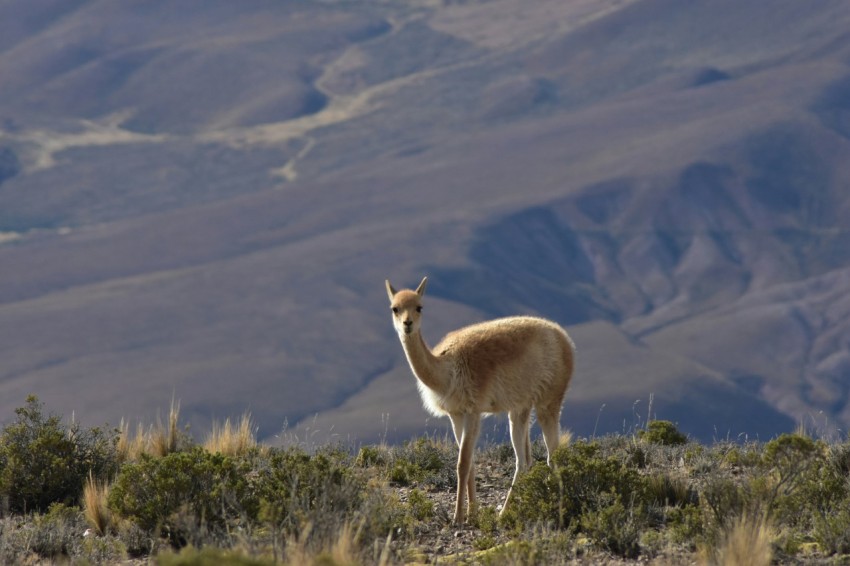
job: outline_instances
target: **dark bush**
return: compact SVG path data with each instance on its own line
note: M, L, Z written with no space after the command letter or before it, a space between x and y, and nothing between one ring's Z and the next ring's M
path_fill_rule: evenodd
M53 503L75 504L79 500L84 484L90 472L95 479L107 479L117 471L116 447L117 435L115 431L106 431L98 428L84 429L76 422L66 427L59 416L44 414L42 405L35 396L29 396L25 406L15 410L17 417L15 421L5 427L0 438L0 491L7 499L10 510L21 512L46 510Z
M399 485L409 485L413 483L423 482L439 487L445 487L455 482L454 448L450 448L451 454L445 445L441 445L427 437L420 437L413 441L405 442L403 446L395 450L393 454L394 457L389 470L389 479Z
M767 443L763 451L763 466L773 478L769 498L771 510L779 521L803 530L814 529L822 533L828 538L842 512L846 510L850 489L846 464L846 447L840 446L830 449L823 443L798 434L784 434Z
M363 446L360 449L355 460L355 465L363 468L377 466L385 466L387 460L386 451L376 446Z
M645 523L644 518L638 509L631 505L625 506L618 495L610 495L607 502L596 510L589 510L581 516L580 522L581 528L598 546L614 554L629 558L636 558L640 553L640 535Z
M668 473L650 475L645 477L647 501L657 506L667 507L691 505L697 505L699 501L697 492L689 486L687 481L682 478L672 476Z
M297 535L305 524L312 524L312 537L321 540L336 535L336 530L359 509L363 502L366 486L362 475L354 473L353 468L334 454L319 453L312 456L298 448L272 452L269 458L260 460L256 473L255 492L262 504L264 521L270 524L277 531L290 535Z
M672 422L663 420L655 420L648 423L647 429L638 431L638 438L650 443L670 446L687 444L687 437L679 431Z
M246 460L238 461L219 454L210 454L198 446L189 451L170 454L159 459L144 454L137 463L125 464L112 487L109 496L109 508L119 516L133 520L141 527L150 532L158 528L174 545L181 545L199 534L215 534L224 531L228 522L244 517L256 517L259 506L258 498L249 485L250 468Z
M519 479L513 491L515 497L505 515L506 522L517 521L525 525L542 520L563 528L577 526L583 513L601 511L618 499L623 505L642 504L645 490L644 481L637 471L628 467L620 460L613 456L601 457L598 444L580 442L570 446L559 448L553 455L554 471L541 463L533 467L529 472Z
M725 529L731 528L732 523L741 517L747 512L751 512L754 504L751 491L745 487L739 486L733 479L719 477L707 478L701 493L701 504L705 512L704 524L714 532L718 534Z

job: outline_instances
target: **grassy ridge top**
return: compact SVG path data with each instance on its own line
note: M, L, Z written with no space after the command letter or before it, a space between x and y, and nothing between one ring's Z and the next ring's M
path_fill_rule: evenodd
M850 553L850 443L814 439L804 433L784 434L768 442L700 444L689 440L669 421L653 421L634 434L567 441L553 455L554 468L546 467L543 445L532 446L537 464L515 485L515 502L499 517L498 509L511 480L513 453L509 445L490 444L476 451L480 505L461 529L450 524L454 495L455 444L446 438L420 437L398 446L366 445L354 450L341 446L270 448L257 445L248 416L237 426L226 423L201 446L179 431L179 410L172 410L168 424L139 430L143 438L128 438L128 430L85 429L46 413L38 399L32 397L0 435L0 489L5 507L0 530L0 557L5 563L65 559L101 564L153 561L159 564L397 564L434 561L489 564L689 562L752 564L818 562Z

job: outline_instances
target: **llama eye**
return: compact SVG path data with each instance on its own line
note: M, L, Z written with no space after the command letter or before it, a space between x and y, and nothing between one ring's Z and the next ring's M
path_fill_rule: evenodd
M399 310L397 307L392 307L392 309L391 309L394 314L398 314Z
M417 312L420 313L422 312L422 306L417 306L416 309Z

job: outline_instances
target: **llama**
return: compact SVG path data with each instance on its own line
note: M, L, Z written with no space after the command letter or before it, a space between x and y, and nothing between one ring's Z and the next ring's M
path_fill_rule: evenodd
M468 326L447 334L433 350L429 349L420 333L422 301L427 281L426 276L415 290L395 290L387 279L386 286L393 316L394 326L415 377L425 408L436 416L449 416L459 449L457 468L457 498L453 523L462 524L466 517L466 498L472 513L476 504L475 475L473 452L479 434L482 415L505 412L509 415L510 435L516 458L515 473L502 510L507 509L516 480L532 463L529 429L531 412L534 408L543 433L549 465L559 441L561 406L574 369L574 343L558 324L544 319L524 316L503 318Z

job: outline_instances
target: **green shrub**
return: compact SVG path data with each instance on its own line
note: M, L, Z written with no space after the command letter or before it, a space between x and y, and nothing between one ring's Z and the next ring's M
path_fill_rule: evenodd
M805 471L813 462L813 458L819 454L820 450L819 444L811 438L797 434L783 434L764 445L762 458L766 467L771 468L779 475L780 482L790 482Z
M414 533L416 520L411 516L411 510L409 504L403 504L395 491L380 489L367 489L363 495L363 500L354 515L363 521L363 525L361 540L376 539L383 539L391 532L394 541L405 538L409 535Z
M782 525L798 539L816 540L825 553L850 553L850 486L846 464L845 446L828 448L820 442L791 440L784 440L781 448L765 449L765 463L771 488L767 498L771 503L770 509L775 522Z
M700 494L700 502L702 510L702 532L701 541L706 549L712 549L712 553L720 548L729 534L740 530L741 525L749 524L748 521L760 521L770 513L771 497L764 477L755 476L736 481L725 477L708 478Z
M596 545L614 554L627 558L636 558L640 553L640 542L641 532L645 526L645 520L639 509L632 505L625 506L619 496L611 494L601 497L606 501L593 510L587 510L580 518L581 530L591 537Z
M686 480L682 478L673 477L668 473L648 475L645 479L647 501L655 505L665 507L691 505L695 505L699 502L697 492L689 486Z
M174 544L181 544L206 531L214 533L222 531L228 522L242 516L255 517L258 509L258 500L251 490L247 479L250 469L246 461L237 461L219 454L210 454L198 446L189 451L173 453L159 459L144 454L137 463L125 464L111 488L108 501L110 509L120 516L134 521L146 531L153 532L157 527Z
M418 489L412 489L408 495L408 501L407 503L411 514L417 521L426 521L431 519L434 514L434 507L433 502L429 499L425 493Z
M848 484L841 457L837 457L822 443L798 434L784 434L765 444L762 455L762 466L766 473L761 481L767 483L764 498L770 511L781 523L804 530L812 529L816 517L829 515L842 508L848 493Z
M376 446L364 446L360 448L355 459L355 465L360 467L385 466L387 462L386 451Z
M126 545L118 538L113 536L87 536L82 542L80 550L80 554L82 559L74 563L87 564L122 564L126 562L128 557L128 553Z
M704 533L703 524L703 517L701 509L697 506L686 506L682 507L674 507L667 510L665 514L666 529L669 533L670 540L675 543L687 546L692 550L696 548L696 544L702 537Z
M45 510L53 503L75 504L79 500L84 484L90 473L97 479L105 479L114 474L117 468L115 445L117 441L116 431L109 432L97 428L83 429L75 422L68 427L63 425L59 416L44 414L42 405L35 396L29 396L25 406L15 410L17 417L15 421L4 428L0 440L0 493L6 497L10 510L20 512Z
M498 531L499 515L494 507L482 506L472 518L474 522L473 525L486 534L493 535Z
M850 501L846 501L843 508L834 510L833 512L815 516L813 534L815 540L819 543L821 549L830 554L850 554L850 511L847 507L850 503Z
M494 547L496 544L496 539L492 535L484 534L474 539L472 544L474 549L481 551L487 550Z
M642 504L645 488L643 480L636 470L627 467L621 460L613 456L601 457L598 445L578 442L570 446L559 448L553 455L554 470L550 470L544 463L538 464L518 480L513 491L515 497L504 516L505 522L526 524L542 521L564 528L578 525L581 515L586 512L598 511L612 504L612 495L622 502Z
M394 483L400 485L407 485L423 482L439 487L443 487L453 484L455 479L454 460L454 455L447 452L445 446L441 445L427 437L421 437L413 441L405 442L403 446L394 451L394 457L389 472L389 479Z
M34 530L29 541L30 549L41 557L48 558L69 557L76 553L77 547L81 544L80 535L84 530L85 521L79 509L58 503L50 506L48 512L43 515L36 516L33 522Z
M257 466L254 490L263 506L265 522L275 530L288 535L296 535L306 523L312 524L312 536L319 541L328 541L363 503L366 492L365 480L341 459L333 455L320 453L312 456L301 450L293 449L272 451L268 459L261 460Z
M655 420L649 422L646 430L639 430L637 434L639 439L649 443L672 446L686 444L687 442L687 437L679 431L672 422L664 420Z
M708 478L702 490L700 501L706 515L705 519L706 525L716 527L718 531L731 525L731 522L744 515L745 511L749 511L752 502L748 492L731 479L720 477Z
M424 479L425 473L421 468L406 460L397 460L392 466L389 472L389 477L390 481L397 485L403 486L407 486Z
M763 448L753 443L742 445L732 444L724 446L722 445L715 449L721 456L720 461L716 460L717 455L712 453L712 457L718 463L722 464L724 468L753 468L763 465Z
M576 557L575 542L569 533L545 531L524 539L516 539L500 545L496 545L476 553L473 563L487 566L518 565L540 565L574 563ZM488 543L494 541L485 535L479 545L484 546Z
M121 541L114 537L82 536L87 526L82 513L77 507L69 507L58 503L50 506L47 512L42 514L14 515L0 519L0 564L115 564L126 558L125 549Z

